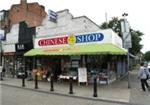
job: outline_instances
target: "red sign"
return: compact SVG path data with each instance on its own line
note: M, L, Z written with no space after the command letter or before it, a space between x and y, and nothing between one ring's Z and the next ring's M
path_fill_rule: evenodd
M55 38L43 39L38 41L38 45L41 46L55 45L66 44L68 43L67 39L69 38L67 37L58 37L60 38Z

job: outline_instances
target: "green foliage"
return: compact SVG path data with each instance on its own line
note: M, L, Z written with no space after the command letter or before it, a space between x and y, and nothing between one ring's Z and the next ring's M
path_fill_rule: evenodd
M121 36L121 30L120 19L119 21L117 17L113 17L112 20L109 21L109 23L103 22L105 23L101 23L103 24L99 27L102 29L105 29L110 28L120 36Z
M133 30L131 28L131 35L132 43L132 47L129 51L133 54L135 55L139 53L140 53L140 51L142 48L143 47L140 43L141 39L142 41L141 36L144 34L142 32Z
M142 32L131 29L130 28L132 43L132 48L129 49L130 53L132 53L134 55L138 54L139 53L140 53L141 48L142 50L142 45L140 43L141 39L142 41L141 36L144 34ZM120 22L122 19L119 20L117 17L113 17L112 20L111 20L107 23L108 22L101 23L103 24L99 27L102 29L106 29L110 28L115 32L121 37L122 37L121 30L121 26Z
M150 61L150 51L147 51L144 55L144 59L147 61Z

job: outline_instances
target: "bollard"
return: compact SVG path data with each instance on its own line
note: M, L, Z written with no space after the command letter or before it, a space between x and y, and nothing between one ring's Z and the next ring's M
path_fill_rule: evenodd
M70 77L69 79L70 85L69 90L69 94L73 94L73 77Z
M97 79L95 75L94 79L93 90L93 97L97 97Z
M35 79L35 89L38 89L38 76L36 72Z
M23 75L22 80L22 87L25 87L25 75Z
M1 79L0 77L1 82L3 79L3 73L1 71L0 75Z
M54 91L53 82L53 75L51 75L50 85L51 85L50 91Z

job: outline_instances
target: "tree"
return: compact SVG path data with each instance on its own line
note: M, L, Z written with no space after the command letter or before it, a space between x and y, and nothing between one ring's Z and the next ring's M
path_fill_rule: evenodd
M136 30L130 29L132 42L132 48L129 49L130 53L132 53L134 55L138 54L139 53L140 53L141 48L142 50L142 45L140 43L141 39L142 41L141 36L144 34L141 32ZM113 17L112 20L111 20L107 23L108 22L101 23L103 24L99 27L102 29L105 29L110 28L115 32L122 38L121 30L121 26L120 22L122 19L119 20L117 17Z
M130 53L134 54L135 55L141 53L140 51L142 48L143 47L140 43L141 39L142 41L141 36L144 34L142 32L133 30L131 28L131 35L132 43L132 47L133 48L129 49Z
M150 51L147 51L144 55L144 59L147 61L150 61Z
M115 32L121 37L121 30L120 19L119 21L117 17L113 17L111 21L110 19L109 23L106 22L102 23L103 24L99 27L102 29L105 29L110 28Z

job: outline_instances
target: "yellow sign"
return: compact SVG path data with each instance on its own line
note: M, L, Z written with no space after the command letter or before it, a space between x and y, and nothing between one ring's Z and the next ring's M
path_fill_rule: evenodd
M70 37L69 35L67 40L69 45L74 45L76 43L76 39L75 35L71 34Z

